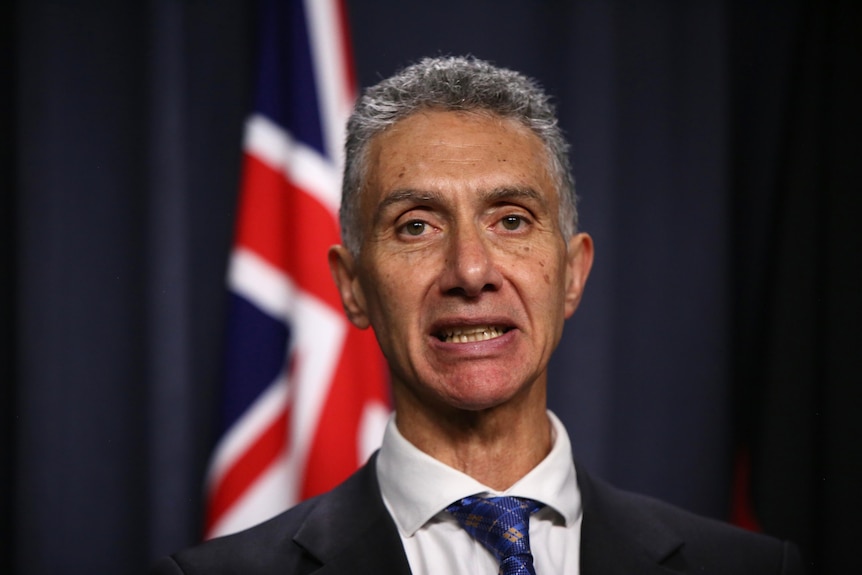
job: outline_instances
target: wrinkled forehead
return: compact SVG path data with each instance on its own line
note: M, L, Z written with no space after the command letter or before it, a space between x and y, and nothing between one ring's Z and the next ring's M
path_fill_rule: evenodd
M369 144L366 157L363 190L372 191L381 186L409 186L411 180L422 180L433 165L436 176L448 176L452 182L474 176L478 170L490 177L496 171L509 177L541 179L546 184L553 181L548 152L544 143L533 131L518 120L482 111L474 112L434 110L422 110L404 118L374 137Z

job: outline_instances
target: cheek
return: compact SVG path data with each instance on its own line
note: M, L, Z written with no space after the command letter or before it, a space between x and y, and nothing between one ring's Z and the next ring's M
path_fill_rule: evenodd
M516 262L509 268L511 273L517 276L520 284L523 288L522 293L531 300L533 306L538 309L546 309L555 314L561 313L561 307L564 302L566 281L564 265L564 261L555 254L548 254L538 255L538 251L534 250L530 258L523 258Z
M541 277L545 285L550 286L552 282L553 265L549 266L547 262L551 260L548 256L544 255L537 259L529 253L533 250L526 248L523 253L527 258L530 266L536 266L537 272L536 277Z
M439 244L422 249L406 249L387 254L382 260L378 273L381 284L385 286L390 296L396 296L400 299L409 299L419 297L424 288L435 281L447 264L445 251Z
M522 246L514 250L509 250L503 253L500 260L507 269L525 279L539 280L541 278L543 284L550 285L562 268L563 259L558 252L550 247Z
M374 301L372 308L372 314L377 326L393 329L406 314L417 308L418 304L415 300L415 283L411 267L405 266L386 266L375 275L369 283L373 285Z

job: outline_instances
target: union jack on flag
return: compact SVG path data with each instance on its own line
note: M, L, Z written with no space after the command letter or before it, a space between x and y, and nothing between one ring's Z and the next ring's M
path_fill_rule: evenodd
M266 0L260 3L260 50L254 109L245 126L243 176L236 233L227 279L230 301L227 330L226 371L222 402L223 433L213 455L207 477L206 538L238 531L268 518L306 498L334 487L362 464L379 444L390 406L384 364L371 330L359 331L347 322L327 265L327 248L339 242L338 220L344 127L356 94L344 6L340 0Z

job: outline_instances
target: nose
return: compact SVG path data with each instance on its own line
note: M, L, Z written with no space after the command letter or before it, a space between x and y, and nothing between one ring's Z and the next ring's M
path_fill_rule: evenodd
M446 293L475 299L484 292L498 290L502 284L502 276L496 265L490 240L477 225L466 225L453 227L447 240L445 265L440 281L440 287Z

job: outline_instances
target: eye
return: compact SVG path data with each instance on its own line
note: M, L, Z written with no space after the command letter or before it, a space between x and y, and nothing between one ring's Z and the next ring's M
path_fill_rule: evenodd
M514 215L510 215L502 218L501 223L505 229L510 231L514 231L520 228L524 223L524 218L520 216Z
M426 231L427 225L426 223L418 220L414 220L406 223L402 227L403 232L411 236L417 236L421 235Z

